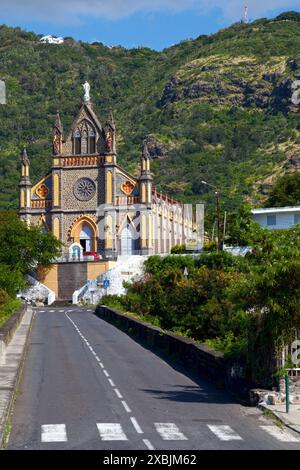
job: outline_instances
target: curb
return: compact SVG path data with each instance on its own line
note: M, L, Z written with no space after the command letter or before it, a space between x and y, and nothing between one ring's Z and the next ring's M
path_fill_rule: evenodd
M294 425L288 422L288 420L284 417L280 415L277 414L276 411L274 411L263 404L258 404L257 406L260 410L264 411L268 411L272 416L278 420L286 427L299 435L300 435L300 424L297 429L297 427L294 427L298 425Z
M10 421L16 398L20 381L22 377L23 368L27 354L30 334L32 329L33 321L35 314L34 309L28 308L29 312L31 309L31 316L29 326L27 331L26 338L23 348L22 354L18 365L17 370L14 381L13 387L10 394L8 404L4 416L3 422L0 429L0 450L4 450L6 446L8 439L6 433L7 426Z

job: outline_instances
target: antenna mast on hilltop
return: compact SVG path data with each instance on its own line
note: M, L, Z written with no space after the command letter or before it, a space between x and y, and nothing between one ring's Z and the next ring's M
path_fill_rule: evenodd
M243 22L244 24L248 24L249 22L249 17L248 13L249 13L248 5L245 5L244 9L244 13Z

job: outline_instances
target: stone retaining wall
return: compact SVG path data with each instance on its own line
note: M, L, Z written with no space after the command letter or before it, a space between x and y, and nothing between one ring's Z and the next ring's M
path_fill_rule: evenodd
M27 305L23 304L14 315L12 315L0 329L0 363L5 362L5 351L21 321L24 315L27 310Z
M166 332L161 329L121 313L111 308L103 306L98 306L95 313L100 317L116 326L120 329L134 336L150 347L157 348L177 360L190 370L193 370L205 375L214 381L224 385L226 384L228 371L228 365L224 357L223 353L213 350L206 345L196 343L191 340L172 333Z
M133 336L135 339L156 352L161 352L180 364L187 370L206 378L220 386L229 390L239 396L240 399L249 402L250 391L255 385L246 378L243 364L227 360L222 352L216 351L204 344L199 344L190 339L168 332L127 315L121 313L114 309L104 306L97 306L95 314L106 321L114 325L128 334Z

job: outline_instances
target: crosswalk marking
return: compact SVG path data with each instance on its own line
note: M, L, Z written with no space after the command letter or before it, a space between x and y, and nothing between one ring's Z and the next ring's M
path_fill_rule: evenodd
M173 423L154 423L156 429L158 433L159 433L163 440L187 440L187 438L183 433L179 431L178 427Z
M299 439L298 439L290 433L288 431L280 429L278 426L260 426L261 428L262 429L268 433L273 437L282 442L299 442Z
M46 425L42 425L41 428L41 441L44 442L65 442L68 440L67 437L66 428L65 424L50 424Z
M97 423L97 427L101 438L104 441L124 441L128 440L126 434L123 432L121 424L117 423Z
M208 427L221 441L242 440L243 440L242 437L237 434L230 426L226 425L208 425Z

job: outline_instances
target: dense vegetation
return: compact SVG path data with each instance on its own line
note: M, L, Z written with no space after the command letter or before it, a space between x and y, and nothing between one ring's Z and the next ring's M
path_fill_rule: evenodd
M247 367L248 375L255 382L271 386L277 365L273 360L284 344L295 338L295 332L300 326L300 226L287 231L272 231L264 230L252 222L249 242L253 248L252 252L247 254L245 258L233 256L224 252L205 253L196 258L186 256L150 257L145 264L145 275L142 280L127 285L127 294L119 297L108 296L100 302L123 310L136 313L144 319L161 327L191 337L200 342L206 342L215 348L222 350L229 357L244 361ZM184 275L185 268L188 268L188 276Z
M91 81L94 106L101 119L105 120L110 108L114 109L119 135L119 160L131 171L136 171L142 139L146 138L153 159L152 166L158 188L181 200L195 202L200 200L208 203L208 209L213 203L213 192L199 182L204 179L219 187L222 193L222 201L228 210L234 210L243 198L256 204L264 201L278 175L297 170L299 163L299 129L298 108L291 105L292 82L300 73L300 15L292 12L281 15L274 20L261 19L248 25L239 23L210 36L200 36L194 40L188 40L160 52L144 48L130 50L120 47L109 48L100 43L87 44L67 38L63 45L40 44L38 35L5 26L0 26L0 76L6 80L8 105L0 107L0 208L13 208L17 207L18 161L20 148L26 143L31 160L32 181L45 173L51 163L49 140L56 110L60 110L66 131L81 103L83 80Z
M279 207L300 205L300 173L295 173L291 175L285 175L279 179L278 179L271 192L267 201L266 205L270 207Z
M47 267L55 256L59 256L61 244L51 233L42 233L38 227L28 226L25 222L21 221L15 213L10 210L5 212L0 212L0 326L11 314L20 303L15 298L18 291L26 286L26 274L33 273L37 270L39 266Z

